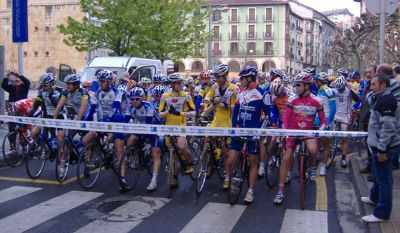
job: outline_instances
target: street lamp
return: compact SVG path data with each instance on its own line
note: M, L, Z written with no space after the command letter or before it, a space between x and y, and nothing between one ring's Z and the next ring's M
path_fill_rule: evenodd
M209 35L208 36L208 51L207 58L208 70L210 70L213 68L211 50L211 43L212 39L211 36L211 32L212 16L214 11L218 11L225 12L229 11L229 8L226 6L218 5L217 4L213 10L212 6L213 7L210 0L209 7L209 16L208 31Z

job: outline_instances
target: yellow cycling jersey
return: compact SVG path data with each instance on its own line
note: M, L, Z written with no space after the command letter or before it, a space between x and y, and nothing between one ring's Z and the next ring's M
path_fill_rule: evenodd
M207 105L210 104L210 100L217 97L221 98L221 101L215 106L214 119L211 125L213 127L231 127L232 110L235 104L238 90L237 86L233 84L229 84L224 93L222 93L217 83L212 86L210 90L207 94L205 98L206 105L205 108L207 108Z
M211 87L210 85L204 85L200 88L199 93L198 95L202 97L202 98L206 98L205 97L209 91L210 91Z
M165 121L165 125L175 125L182 126L186 125L186 119L185 114L194 115L194 111L195 107L192 99L190 95L186 92L180 91L182 92L171 92L173 91L163 94L161 99L159 108L159 112L160 117L166 114ZM168 114L167 113L172 105L175 110L180 112L180 115Z

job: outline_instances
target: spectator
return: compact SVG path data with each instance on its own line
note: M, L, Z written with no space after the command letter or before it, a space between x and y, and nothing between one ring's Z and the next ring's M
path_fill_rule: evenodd
M394 66L393 69L393 76L395 76L395 77L398 83L399 82L400 84L400 65L396 65L398 66Z
M370 94L370 89L371 81L375 74L377 67L376 65L369 65L366 70L365 73L365 80L367 80L367 83L363 92L363 94L361 98L361 103L359 115L359 121L358 130L363 131L368 131L368 124L370 116L370 107L368 103L367 96L369 92ZM371 159L371 154L369 149L367 149L368 159L367 166L361 169L360 170L361 173L371 173L371 168L372 164ZM374 180L373 179L371 174L368 178L369 182L370 181Z
M371 82L371 88L372 94L369 95L369 101L371 108L371 115L368 127L368 144L371 148L372 152L372 170L374 178L374 182L371 188L369 197L362 197L361 201L365 203L376 205L372 214L362 217L363 221L371 223L376 222L381 222L390 218L392 206L392 187L393 183L392 174L392 162L391 157L400 153L400 131L399 124L396 118L400 118L400 108L397 101L393 101L395 97L390 90L390 79L386 76L381 74L373 78Z

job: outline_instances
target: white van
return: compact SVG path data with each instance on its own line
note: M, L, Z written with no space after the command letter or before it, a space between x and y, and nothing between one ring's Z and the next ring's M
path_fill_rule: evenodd
M95 74L97 70L102 69L106 69L111 71L117 74L117 83L119 83L119 80L124 72L128 71L130 75L130 79L132 79L138 82L144 77L151 78L156 74L159 73L167 74L172 73L174 68L172 60L166 60L163 65L160 60L153 59L149 59L130 57L94 57L90 62L83 70L80 75L81 77L81 81L85 81L88 80L93 82L93 86L98 88L98 83ZM72 69L67 65L62 64L60 67L59 78L59 82L63 82L66 75L72 73Z

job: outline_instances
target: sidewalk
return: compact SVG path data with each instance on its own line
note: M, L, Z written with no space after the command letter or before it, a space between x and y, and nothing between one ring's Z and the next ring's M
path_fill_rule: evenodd
M400 170L395 170L397 171L393 171L393 203L391 215L390 220L383 223L377 224L371 224L363 223L368 225L369 231L372 233L380 232L385 233L400 233ZM358 171L365 166L366 162L367 155L365 151L362 157L355 156L351 157L350 167L353 183L355 187L357 195L358 200L362 209L363 215L367 215L373 212L373 206L361 203L360 198L362 196L369 196L369 191L373 183L367 181L367 175L362 174Z

